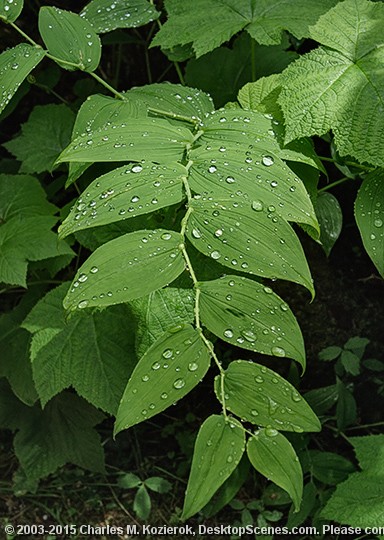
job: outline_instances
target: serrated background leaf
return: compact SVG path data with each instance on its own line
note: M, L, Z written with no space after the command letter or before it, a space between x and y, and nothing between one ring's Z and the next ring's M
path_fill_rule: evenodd
M220 415L211 415L202 425L199 431L195 445L190 475L185 497L182 519L186 520L200 510L211 498L218 489L232 473L240 461L245 449L245 433L240 424L233 419L226 419Z
M28 44L23 43L5 51L0 56L0 67L1 81L0 88L1 92L0 107L0 113L4 110L26 77L39 63L44 58L45 54L43 49L39 47L34 47Z
M39 12L39 30L45 44L50 54L65 62L58 62L61 67L68 70L80 69L85 71L92 72L98 67L101 54L101 42L90 23L76 14L53 7L43 6ZM65 61L74 64L74 66L69 65Z
M283 353L287 357L296 359L305 368L305 354L303 340L299 326L293 314L286 303L269 288L248 279L236 276L226 276L219 280L204 282L200 282L200 314L202 323L212 332L223 340L240 347L264 354L273 355L277 347L280 357Z
M279 375L266 367L255 363L242 360L238 360L230 363L225 373L224 380L225 401L226 407L241 418L264 427L272 427L277 430L298 432L307 431L320 431L320 423L316 416L294 387ZM222 400L219 381L216 377L215 391L218 399Z
M0 18L10 22L14 22L19 16L23 8L24 0L0 0Z
M209 367L210 357L206 346L197 331L187 324L183 329L177 328L175 332L166 332L148 349L135 368L125 390L117 413L115 427L115 434L155 415L164 410L190 392L199 382L203 378Z
M303 474L300 463L294 449L291 444L284 436L274 429L269 428L258 430L253 437L250 437L247 444L247 453L251 463L256 470L279 486L288 492L294 504L296 511L299 510L302 498L303 488Z
M151 3L146 0L93 0L85 6L80 14L81 17L86 19L92 26L97 33L104 33L109 32L117 28L135 28L149 23L158 18L160 14Z

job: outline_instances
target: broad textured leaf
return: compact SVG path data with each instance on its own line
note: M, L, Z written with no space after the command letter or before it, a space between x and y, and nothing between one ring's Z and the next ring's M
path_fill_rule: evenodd
M5 51L0 56L0 113L4 110L26 77L39 63L45 57L45 51L40 47L36 47L23 43Z
M189 121L194 121L201 120L214 110L213 102L210 96L198 89L178 84L164 83L143 86L131 89L126 94L127 98L136 102L144 104L150 111L159 115L163 115L171 117L176 116L183 117Z
M63 237L78 230L103 225L152 212L161 208L173 205L183 200L184 196L182 179L187 177L188 171L184 166L178 163L170 163L166 165L146 164L135 164L118 168L98 178L91 183L75 204L59 230L60 236Z
M326 192L322 192L318 194L316 202L316 213L320 227L320 241L325 252L328 257L341 232L343 219L342 211L337 199L330 193Z
M138 298L163 287L174 280L184 269L185 265L179 246L183 239L180 233L160 229L152 231L144 230L124 235L105 244L96 250L80 268L64 301L64 307L70 311L87 307L113 305Z
M202 424L197 437L194 450L191 470L185 497L182 519L186 520L204 507L223 483L232 473L240 461L245 449L245 433L239 422L233 419L226 419L221 415L212 415Z
M134 326L132 314L126 306L116 306L98 313L82 313L66 322L62 303L69 284L65 283L48 293L32 310L23 323L23 327L33 334L31 350L33 374L36 388L43 406L55 395L64 389L72 386L78 394L97 407L111 414L115 414L129 376L136 362L134 351Z
M40 8L39 15L39 30L45 44L50 54L58 58L57 63L65 69L72 70L80 69L85 71L92 72L98 67L101 54L101 45L100 40L91 24L77 14L54 7L45 7ZM60 63L59 59L65 61Z
M199 332L188 324L181 328L177 327L172 331L166 332L148 349L137 365L129 381L124 393L117 413L115 427L115 434L155 415L164 410L189 393L205 375L209 367L210 357L208 350L201 338Z
M103 419L103 415L76 395L68 393L63 393L50 402L43 412L37 405L33 408L26 408L23 412L19 426L20 430L16 435L14 441L15 452L26 475L32 479L38 479L55 472L57 468L69 462L96 472L104 473L104 456L100 438L93 427Z
M93 131L104 126L118 118L120 122L129 122L133 118L138 118L142 116L146 116L146 108L139 103L134 103L131 101L126 101L102 95L95 94L88 97L84 102L80 108L77 115L72 134L72 139L75 139L84 133ZM69 164L69 173L66 185L67 187L75 181L92 164L88 163L79 163L73 162Z
M200 314L202 322L212 332L223 340L240 347L264 354L274 355L277 350L278 355L296 359L305 368L305 353L303 340L299 326L293 314L286 303L269 288L257 282L237 276L226 276L222 279L200 283Z
M191 289L185 289L168 287L151 293L147 296L131 302L130 305L137 321L136 342L136 346L137 354L141 356L151 345L167 331L181 324L194 322L194 308L195 304L194 291Z
M256 3L251 0L227 0L223 2L219 0L196 0L192 3L175 0L166 0L165 5L168 15L168 20L159 31L152 43L166 49L179 45L185 45L192 42L194 51L198 57L216 48L242 29L246 29L252 37L262 44L268 45L280 43L282 30L287 30L299 38L308 36L308 27L315 22L320 15L335 4L336 0L324 0L320 3L315 0L280 0L271 4L270 0L260 0Z
M363 242L365 249L375 265L379 273L384 277L384 176L382 171L378 171L370 174L365 178L359 190L355 205L355 214L356 220Z
M39 173L45 171L52 172L56 160L62 151L69 143L71 139L71 133L75 117L72 111L65 104L58 105L51 104L42 106L36 106L31 113L27 122L22 125L22 134L4 144L5 148L13 154L21 162L20 172L33 173Z
M301 245L291 226L273 211L265 207L258 201L253 201L244 202L241 197L235 198L219 198L215 201L194 199L191 204L193 211L188 221L187 234L194 246L201 252L224 265L240 271L264 277L285 279L304 285L313 295L313 285L307 263Z
M225 373L224 382L225 401L226 407L241 418L263 427L271 427L278 430L299 432L308 431L319 431L321 426L319 420L305 401L293 386L276 373L266 367L255 363L242 360L238 360L230 363ZM218 399L222 402L222 395L219 375L216 379L215 390Z
M113 124L85 133L76 138L60 155L58 162L81 162L138 161L145 160L165 163L181 160L187 145L193 143L193 134L189 129L172 125L167 121L162 119L146 118L132 119L127 122L121 122L120 116Z
M0 222L4 223L14 218L50 215L56 213L57 208L46 200L46 194L40 183L35 177L27 175L16 175L0 174Z
M311 472L316 479L326 484L335 485L345 480L348 476L348 475L356 470L355 466L349 460L338 454L330 452L310 451Z
M92 26L97 33L104 33L109 32L117 28L132 28L142 26L158 18L160 14L151 3L146 0L93 0L85 6L80 14L80 16L86 19Z
M0 0L0 19L4 19L6 21L10 22L14 22L19 16L23 8L24 0Z
M288 492L294 504L296 511L300 508L303 490L303 474L300 463L294 449L289 441L281 434L276 430L271 428L257 430L252 438L251 436L247 444L247 453L251 463L256 470L282 488Z
M361 161L367 161L381 167L384 163L384 139L383 135L384 115L383 71L381 67L384 61L382 28L384 21L384 7L382 3L375 3L364 0L348 0L339 3L319 19L316 25L311 28L310 37L325 46L312 51L289 66L282 75L282 89L279 100L286 120L286 140L288 141L308 135L321 135L332 129L340 156L352 155Z
M359 437L350 437L349 439L354 448L355 454L361 468L373 475L384 477L384 436L382 433L377 435L371 435Z

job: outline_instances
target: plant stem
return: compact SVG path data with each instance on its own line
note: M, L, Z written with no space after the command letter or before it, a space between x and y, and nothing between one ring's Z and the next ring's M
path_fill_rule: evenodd
M40 47L37 43L19 28L15 23L7 21L4 21L12 26L20 35L21 35L29 42L34 46L38 46Z
M184 86L186 85L184 77L180 68L179 62L175 61L174 60L173 64L177 73L178 76L181 84Z
M256 75L255 56L255 42L251 37L251 80L254 81L256 80Z
M354 426L349 428L345 428L349 431L353 430L366 429L377 427L381 427L384 426L384 421L382 421L378 422L369 424L363 424L358 426Z
M191 117L188 117L174 113L151 107L148 107L148 111L159 116L169 117L170 118L175 119L189 123L195 125L197 124L197 121L192 119Z
M124 101L128 101L127 100L126 96L125 96L116 90L103 79L93 72L86 72L90 75L107 89L118 98Z
M344 177L340 179L330 184L329 184L322 188L318 190L318 193L324 192L329 190L334 187L345 182L349 180L352 180L348 177Z

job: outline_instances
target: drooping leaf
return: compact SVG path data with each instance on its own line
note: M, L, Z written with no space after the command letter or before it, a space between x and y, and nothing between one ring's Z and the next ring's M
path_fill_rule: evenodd
M101 54L101 41L90 23L77 14L54 7L43 6L39 12L39 30L45 44L50 54L57 58L57 63L63 68L72 71L78 69L90 72L94 71L98 67Z
M181 324L194 322L194 291L191 289L184 289L168 287L153 292L146 296L133 301L130 304L137 322L136 341L136 348L138 356L142 356L151 345L167 331Z
M308 27L316 21L320 15L335 4L337 0L324 0L320 3L314 0L290 0L271 4L269 0L259 0L256 4L250 0L228 0L224 2L217 0L196 0L192 3L181 3L177 0L166 0L165 5L168 15L168 19L153 40L152 46L160 46L164 49L169 49L178 45L185 45L192 42L194 51L198 57L216 48L242 29L246 29L251 36L263 45L280 44L282 31L287 30L299 38L308 36Z
M364 180L359 190L355 205L355 214L356 220L363 242L365 249L375 265L380 275L384 277L384 177L382 171L375 171L367 176Z
M185 264L178 244L183 243L180 233L160 229L152 231L138 231L124 235L105 244L96 250L80 268L64 301L64 307L69 310L83 309L87 307L112 305L135 299L161 288L174 280L184 270Z
M383 104L383 75L381 67L383 60L383 35L381 30L384 20L384 7L381 2L375 3L364 0L345 0L323 15L314 26L310 28L310 37L323 45L303 56L287 68L282 75L282 89L279 102L283 109L286 122L286 141L314 134L321 135L332 129L340 156L352 155L361 161L381 166L384 164L384 144L382 134L382 127L384 119Z
M116 306L98 313L82 313L66 322L62 303L69 284L65 283L48 293L31 311L22 326L33 334L31 350L33 375L39 397L43 406L55 395L64 389L72 386L78 394L97 407L112 414L116 412L121 397L130 374L136 362L134 351L134 324L132 315L127 306Z
M324 387L314 389L305 393L304 397L308 403L317 415L321 415L328 411L337 402L338 396L338 390L336 385L332 385Z
M0 19L3 19L8 22L14 22L20 15L23 8L24 0L0 0Z
M239 102L243 108L270 114L277 119L283 116L277 101L281 88L281 74L277 73L264 77L259 78L257 81L247 83L239 90L238 97Z
M45 51L40 47L36 47L23 43L5 51L0 56L0 69L1 79L0 88L1 92L0 103L0 113L4 110L26 77L39 63L45 57Z
M213 333L231 344L263 354L273 355L275 350L278 350L278 355L296 359L305 368L305 355L303 339L297 321L288 306L270 288L251 280L236 276L226 276L222 279L200 283L200 313L202 322Z
M275 429L271 428L259 429L248 441L247 446L247 453L253 467L263 475L288 492L294 504L295 509L299 510L302 498L303 488L303 474L300 463L294 449L289 441Z
M93 0L85 6L80 14L81 17L86 19L92 26L97 33L104 33L109 32L117 28L135 28L144 25L157 19L160 14L151 3L146 0Z
M75 117L72 111L65 105L60 105L48 104L50 105L37 106L33 109L26 123L22 125L22 134L4 144L5 148L13 154L21 162L20 172L33 173L39 173L45 171L52 172L56 160L62 151L70 142L72 129Z
M338 200L331 193L325 192L319 192L316 202L316 213L320 227L320 241L325 252L328 257L341 232L342 228L343 215Z
M187 177L188 172L184 166L178 163L170 163L166 165L148 164L136 164L130 165L118 168L94 180L77 201L69 214L59 229L60 236L64 237L79 230L107 224L143 214L149 213L164 207L173 205L183 200L183 184L182 179Z
M261 201L244 201L244 197L230 198L217 198L213 201L194 199L191 204L193 211L188 221L187 234L189 239L197 249L206 255L226 266L244 272L264 277L285 279L301 284L313 293L313 285L305 257L298 239L290 225L271 209L265 208Z
M165 163L181 160L187 144L193 143L193 135L190 130L182 126L173 126L166 120L155 118L134 118L126 122L121 122L120 115L114 122L104 127L84 133L72 141L59 157L58 162L76 162L138 161L145 160Z
M320 424L318 419L305 401L293 386L272 370L258 364L241 360L237 360L229 364L224 377L224 393L226 407L241 418L263 427L271 427L278 430L299 432L320 430ZM219 401L223 400L219 375L216 379L215 391Z
M207 504L218 489L232 473L240 461L245 449L245 433L239 422L233 419L226 419L220 415L211 415L202 425L199 431L195 445L191 470L185 497L182 519L186 520L200 510Z
M206 346L198 333L191 325L179 326L163 334L146 352L137 365L129 381L124 393L117 413L115 427L115 434L155 415L164 410L190 392L199 382L203 378L209 367L210 357Z

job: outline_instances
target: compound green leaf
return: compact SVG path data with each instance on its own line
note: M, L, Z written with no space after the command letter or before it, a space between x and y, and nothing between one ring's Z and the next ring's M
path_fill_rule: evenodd
M60 236L64 237L79 230L111 223L151 212L177 203L183 200L184 196L183 189L183 178L187 178L188 172L184 166L178 163L170 163L166 165L148 164L136 164L118 168L98 178L91 183L74 205L71 211L59 229Z
M45 57L45 51L40 47L35 47L28 44L22 43L11 49L4 51L0 56L0 113L4 110L26 77L39 63Z
M94 71L98 67L101 54L101 41L90 23L76 14L71 12L62 10L58 8L45 6L40 9L39 16L39 30L45 44L50 54L57 58L57 63L63 68L69 70L74 70L78 69L90 72Z
M115 414L129 376L136 362L134 351L134 328L131 313L127 306L116 306L101 312L88 312L79 314L66 322L62 301L68 289L68 283L64 283L43 297L32 310L23 323L23 327L33 334L31 350L33 375L39 397L43 406L56 394L71 386L83 397L95 406L111 414Z
M88 307L113 305L138 298L163 287L173 281L184 269L185 265L179 246L182 242L182 236L176 232L159 229L152 231L145 230L133 232L119 237L99 247L80 268L64 301L64 307L68 310L82 309Z
M283 431L293 431L299 433L305 431L319 431L321 427L318 419L309 406L293 386L272 370L250 361L238 360L230 363L225 373L224 381L225 403L227 408L235 414L244 419L260 426L272 428ZM219 375L215 381L215 391L218 398L222 402L222 395Z
M160 14L151 3L146 0L93 0L85 6L80 14L80 16L89 22L97 33L104 33L109 32L117 28L135 28L144 25L157 19Z
M299 326L293 314L286 303L269 288L257 282L238 276L226 276L222 279L200 283L200 314L202 322L209 330L222 339L234 345L263 354L276 355L280 357L287 357L295 359L305 368L305 353L303 340Z
M355 205L355 217L363 242L365 249L375 265L379 273L384 277L384 177L382 171L377 171L368 175L364 180L359 190Z
M56 213L57 208L46 200L46 194L40 183L35 177L27 175L14 175L0 174L0 222L4 223L14 218L50 215Z
M320 239L323 249L328 257L342 230L343 215L342 214L341 208L335 196L327 192L319 192L316 202L316 212L320 227Z
M300 58L289 66L282 75L282 88L279 99L286 122L286 142L308 135L321 135L332 129L334 133L336 145L340 155L352 155L361 161L383 166L384 162L384 141L382 128L384 121L384 75L381 67L384 60L382 27L384 22L384 7L381 2L375 3L364 0L345 0L322 16L310 30L311 37L323 45Z
M235 196L217 199L214 203L208 199L194 199L190 205L193 211L188 221L187 232L188 237L194 246L201 252L222 264L236 270L264 277L284 279L302 284L313 294L313 285L307 263L300 243L291 226L279 216L274 207L265 208L261 201L252 201L244 202L244 198Z
M133 301L130 304L137 322L136 339L136 349L139 356L142 356L149 347L160 337L167 331L181 324L194 322L194 307L195 303L194 292L192 289L185 289L168 287L151 293L147 296Z
M315 0L281 0L272 4L269 0L260 0L256 3L251 0L228 0L224 2L217 0L196 0L192 3L182 3L178 0L166 0L165 5L168 15L168 19L153 40L152 46L160 46L164 49L170 49L178 45L192 44L197 57L213 50L242 29L246 29L253 38L263 45L279 44L281 40L281 34L283 30L287 30L299 38L308 36L308 27L316 22L319 16L335 4L336 0L324 0L320 3Z
M119 117L118 122L84 133L72 141L59 157L58 162L82 162L137 161L146 160L164 163L181 160L187 145L193 143L193 135L190 130L182 126L173 126L168 121L161 119L147 118L131 119L127 122L121 122Z
M294 504L295 510L298 511L301 503L303 491L303 474L300 463L294 449L289 441L281 434L273 428L259 429L248 441L247 446L247 453L251 463L256 470L282 488L289 494Z
M164 410L189 393L205 375L209 367L210 357L208 350L201 338L199 332L189 325L185 325L181 330L179 326L165 333L148 349L135 368L125 390L117 413L115 427L115 434L155 415Z
M0 18L8 22L14 22L18 18L21 13L23 8L24 0L0 0Z
M211 415L202 425L199 431L195 445L190 476L188 482L183 510L182 519L186 520L205 506L223 483L227 480L240 462L245 449L245 433L240 423L233 419L226 419L221 415Z
M62 151L69 143L71 139L71 133L75 117L72 111L65 104L58 105L51 104L42 106L36 106L31 113L26 123L22 125L22 134L3 145L9 151L21 162L20 172L33 173L39 173L45 171L52 172L56 160Z

